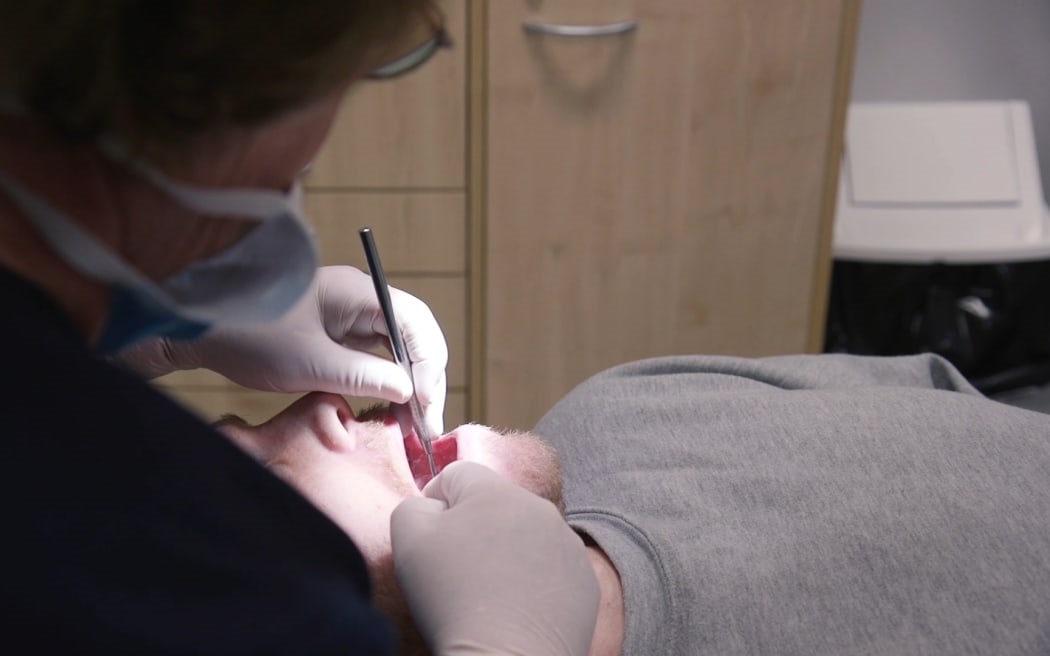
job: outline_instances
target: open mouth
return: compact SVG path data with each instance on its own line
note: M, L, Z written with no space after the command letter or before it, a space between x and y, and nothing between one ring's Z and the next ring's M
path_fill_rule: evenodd
M420 490L433 478L423 446L415 430L411 428L411 420L407 406L397 404L373 406L358 413L355 420L363 422L378 422L388 425L399 424L403 430L407 428L408 432L404 439L404 448L407 461L415 483ZM458 443L455 433L437 437L431 444L436 469L439 473L444 467L458 459L459 454Z
M427 457L420 439L413 429L404 439L405 450L410 469L417 486L421 489L433 478L429 466ZM458 458L458 447L457 440L454 434L437 437L431 444L435 465L438 472Z

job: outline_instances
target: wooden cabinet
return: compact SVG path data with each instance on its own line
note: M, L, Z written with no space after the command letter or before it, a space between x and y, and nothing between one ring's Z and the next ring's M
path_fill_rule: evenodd
M488 3L488 82L484 416L495 424L528 427L575 384L609 366L640 358L682 353L760 355L819 350L821 341L828 270L832 199L858 3L839 0L735 0L557 1ZM560 36L522 29L525 23L607 26L637 20L637 29L605 36Z
M608 366L639 358L680 353L759 355L820 350L829 267L832 208L859 0L454 0L444 3L456 49L441 53L419 71L395 82L356 84L308 180L308 208L316 225L324 263L364 264L356 230L372 225L392 282L426 300L441 322L450 345L448 426L469 420L526 429L572 386ZM288 403L288 397L249 392L201 371L175 375L163 383L210 417L229 410L259 420ZM638 28L620 34L579 38L525 31L524 22L596 26L635 20Z

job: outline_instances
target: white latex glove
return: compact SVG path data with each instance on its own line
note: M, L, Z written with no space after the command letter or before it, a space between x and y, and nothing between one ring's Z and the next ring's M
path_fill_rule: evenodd
M442 656L495 654L584 656L588 653L595 626L600 590L580 537L573 532L553 504L508 481L483 465L462 461L451 464L422 490L425 497L413 497L401 503L391 515L391 535L396 572L417 624L434 653Z
M447 345L438 323L425 303L405 292L390 288L391 301L412 366L412 381L396 363L364 350L388 345L388 333L371 278L360 270L347 266L321 267L308 291L282 318L263 324L222 324L195 341L157 340L133 347L119 356L120 360L150 377L180 369L208 368L241 385L255 389L283 392L322 391L360 397L375 397L395 403L407 402L413 391L413 382L425 414L425 420L435 435L442 434L446 384Z

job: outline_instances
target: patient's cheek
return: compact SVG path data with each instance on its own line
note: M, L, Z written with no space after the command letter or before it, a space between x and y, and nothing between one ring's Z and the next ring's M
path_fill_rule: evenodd
M481 425L469 424L458 428L451 434L456 440L458 447L458 459L474 462L484 465L505 476L510 474L507 464L508 454L508 444L505 438L490 428Z
M486 466L513 482L535 494L561 506L561 475L555 451L536 436L519 432L501 433L479 425L468 425L457 429L460 459L473 461Z

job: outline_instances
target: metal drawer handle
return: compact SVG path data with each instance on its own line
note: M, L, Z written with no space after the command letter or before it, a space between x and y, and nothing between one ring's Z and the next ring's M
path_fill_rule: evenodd
M597 37L623 34L638 29L638 20L627 20L607 24L596 25L553 24L530 21L523 22L522 26L525 31L541 34L568 37Z

